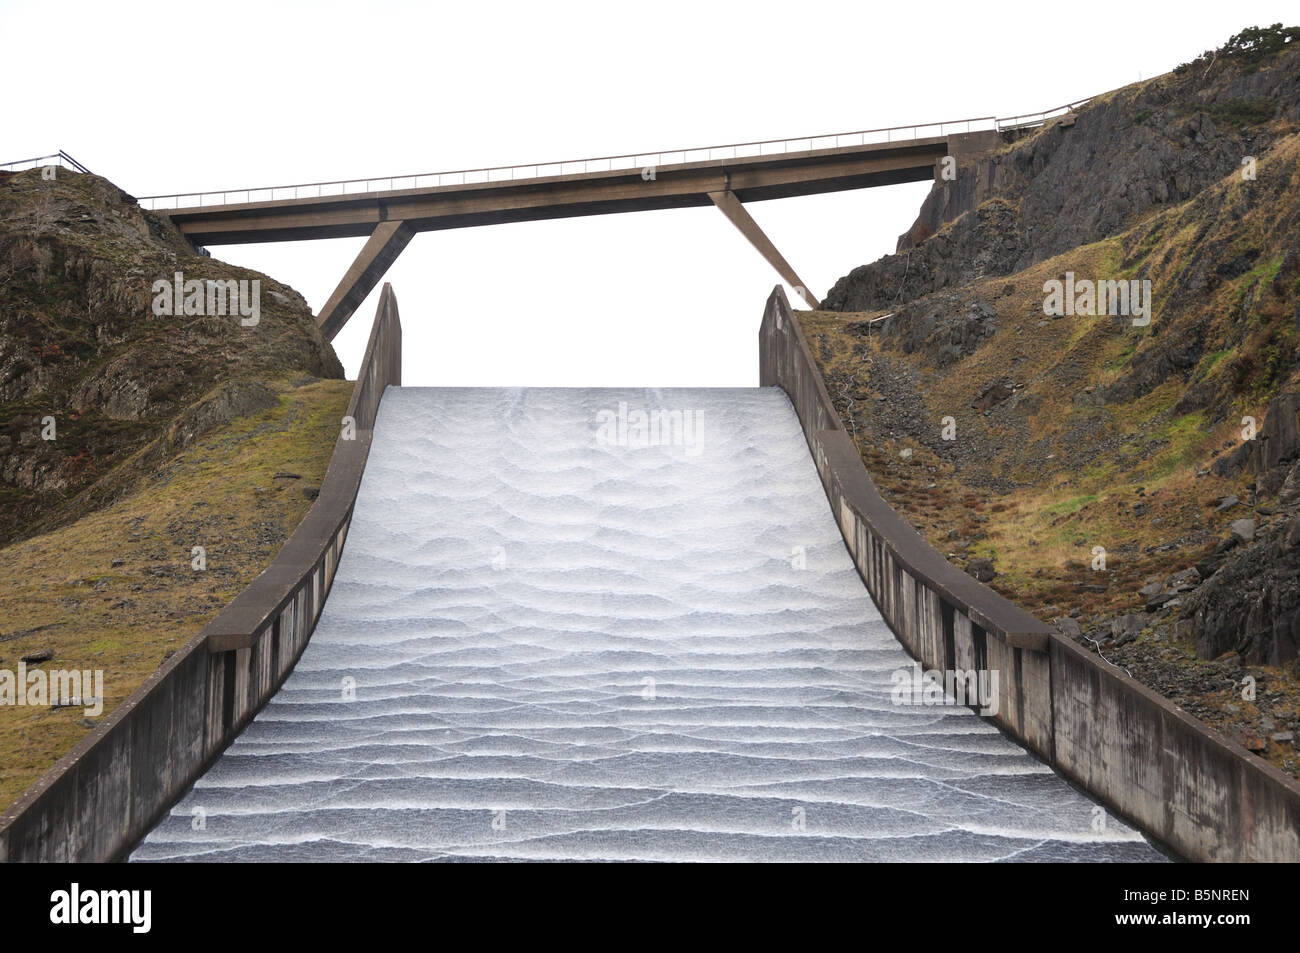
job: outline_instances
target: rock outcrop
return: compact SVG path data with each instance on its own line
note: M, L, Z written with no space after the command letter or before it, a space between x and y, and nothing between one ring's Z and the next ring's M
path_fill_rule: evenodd
M1266 152L1275 142L1274 120L1300 126L1300 54L1290 50L1263 65L1226 57L1107 93L1076 109L1069 125L1055 119L1016 142L1010 132L1003 150L960 164L953 180L936 182L912 227L899 238L896 254L854 270L835 284L822 302L825 310L862 311L881 309L982 276L1012 274L1068 250L1120 232L1155 209L1182 203L1242 166L1243 159Z
M134 199L103 178L59 169L53 181L36 171L0 174L0 436L0 545L75 519L104 497L93 489L130 483L121 467L143 447L186 442L209 427L257 405L258 380L287 375L342 378L342 365L321 335L308 305L298 293L266 276L200 255L166 218L143 210ZM255 326L244 326L238 314L154 315L154 281L172 282L178 271L187 280L259 283L260 315Z
M1186 599L1186 615L1194 621L1198 656L1210 660L1232 650L1249 664L1284 665L1300 657L1300 516L1287 525L1265 533L1252 545L1238 545L1229 551L1210 577Z

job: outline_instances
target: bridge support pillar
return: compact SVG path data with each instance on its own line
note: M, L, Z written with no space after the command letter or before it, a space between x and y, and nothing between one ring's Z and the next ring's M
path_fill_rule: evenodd
M377 226L363 248L318 315L317 322L326 340L332 340L379 281L413 236L414 232L403 220L383 221Z
M709 197L718 208L757 249L783 280L790 284L811 308L818 309L819 302L751 216L737 196L730 190L708 192Z

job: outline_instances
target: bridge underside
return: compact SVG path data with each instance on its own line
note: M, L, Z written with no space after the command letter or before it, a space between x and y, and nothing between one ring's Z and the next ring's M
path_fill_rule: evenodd
M332 340L416 232L626 212L717 206L789 284L800 289L809 306L819 303L746 211L743 203L930 180L941 158L983 152L997 143L997 133L982 132L815 151L538 178L173 210L168 214L184 234L201 246L367 236L367 243L317 318L324 334Z

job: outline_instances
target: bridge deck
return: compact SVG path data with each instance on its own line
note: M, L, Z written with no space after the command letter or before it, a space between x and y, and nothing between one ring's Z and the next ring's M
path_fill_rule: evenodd
M711 205L710 193L731 191L743 202L781 198L932 179L937 159L987 145L990 133L963 133L892 143L879 143L782 154L653 166L653 175L639 168L403 189L202 206L164 210L187 236L201 244L224 244L367 236L383 221L402 220L416 232L520 221Z

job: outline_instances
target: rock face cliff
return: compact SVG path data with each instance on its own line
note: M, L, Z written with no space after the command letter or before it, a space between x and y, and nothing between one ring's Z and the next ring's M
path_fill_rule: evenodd
M1287 664L1300 658L1300 393L1280 393L1269 403L1263 425L1255 440L1243 442L1237 451L1216 460L1215 469L1230 476L1241 473L1251 479L1255 496L1274 505L1264 507L1274 519L1250 523L1248 532L1229 534L1211 556L1197 565L1205 583L1188 597L1187 614L1193 621L1199 656L1214 659L1227 652L1236 652L1248 660L1273 665Z
M1300 28L1249 30L1169 74L1093 98L1070 118L1005 136L1000 149L961 163L953 180L937 182L895 253L843 276L804 325L831 392L885 493L951 558L1197 713L1232 731L1246 730L1279 765L1300 774L1300 759L1282 727L1291 723L1300 738ZM1134 323L1129 314L1059 315L1045 305L1048 284L1073 275L1098 281L1150 282L1151 321ZM1237 683L1245 671L1271 683L1268 702L1242 704Z
M1009 141L1000 151L960 166L954 180L937 182L911 228L899 238L897 254L855 269L835 284L822 303L825 310L862 311L886 308L944 288L965 284L981 276L1013 274L1070 249L1116 234L1156 210L1186 201L1239 167L1243 157L1266 153L1286 131L1300 126L1300 57L1293 52L1264 61L1227 55L1100 96L1076 110L1071 126L1056 119L1019 141Z
M165 217L151 214L107 180L60 168L52 181L37 170L0 176L0 544L29 536L83 515L117 493L166 453L236 414L266 406L273 397L258 381L292 372L314 377L342 378L342 366L317 329L310 309L299 293L263 275L228 265L198 253ZM260 282L260 320L246 327L238 314L154 315L154 281L173 282L178 271L187 280Z

